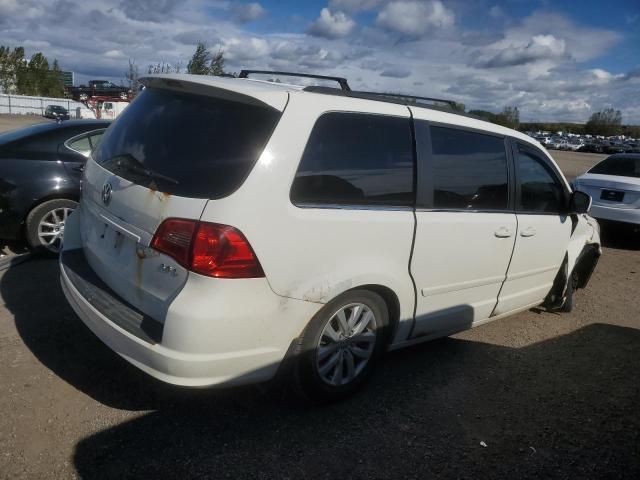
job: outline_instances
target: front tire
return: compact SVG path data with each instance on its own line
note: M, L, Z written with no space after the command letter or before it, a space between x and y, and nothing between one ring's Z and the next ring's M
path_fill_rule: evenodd
M574 296L575 288L577 284L577 277L574 269L567 282L563 305L560 309L560 311L565 313L569 313L573 310L574 302Z
M77 202L67 199L55 199L44 202L33 209L28 215L26 221L26 237L30 248L34 251L52 255L58 255L62 245L65 224L68 216L77 206Z
M339 400L353 393L364 384L371 374L383 352L386 339L385 330L389 323L387 306L384 301L378 294L365 290L353 290L338 297L327 304L311 321L300 338L294 365L295 382L297 389L306 399L320 403Z

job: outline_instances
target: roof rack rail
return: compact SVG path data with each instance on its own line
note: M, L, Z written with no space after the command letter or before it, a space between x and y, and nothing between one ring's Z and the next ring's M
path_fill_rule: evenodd
M346 79L342 77L338 77L301 73L280 71L258 70L244 70L243 68L237 78L248 78L249 75L254 74L263 74L287 76L318 79L334 81L338 83L342 91L351 91L351 90Z
M433 103L439 103L444 104L450 107L454 110L458 109L457 108L457 103L454 101L446 99L442 99L431 97L416 96L404 94L394 93L371 92L367 91L357 91L353 93L385 97L392 99L405 100L409 103L413 103L417 104L421 101L425 101Z
M304 91L323 94L334 95L392 103L408 106L416 106L444 111L459 114L466 116L470 116L458 110L456 101L434 98L399 94L363 91L343 91L332 87L312 86L304 87ZM420 103L426 101L431 102L430 104ZM435 103L440 103L445 105L438 105Z

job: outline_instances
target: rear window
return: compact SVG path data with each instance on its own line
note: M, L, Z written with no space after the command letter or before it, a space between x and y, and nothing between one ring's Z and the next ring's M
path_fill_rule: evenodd
M612 156L601 162L588 171L588 173L631 177L640 178L640 157L620 157Z
M146 187L181 196L197 198L219 198L229 195L241 185L264 148L280 117L280 113L270 108L222 100L211 97L146 88L107 131L94 154L95 161L114 173L130 181Z

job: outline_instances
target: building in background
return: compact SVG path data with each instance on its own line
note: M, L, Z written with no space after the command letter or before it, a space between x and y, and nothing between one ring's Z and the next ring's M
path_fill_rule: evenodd
M74 85L74 72L68 71L60 71L60 78L63 83L64 87L70 87Z

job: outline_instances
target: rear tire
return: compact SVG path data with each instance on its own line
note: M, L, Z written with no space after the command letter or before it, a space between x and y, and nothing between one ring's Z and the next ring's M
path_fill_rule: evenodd
M378 294L365 290L354 290L341 295L327 304L315 315L300 338L294 362L294 378L298 393L308 400L317 403L322 403L340 400L352 394L362 386L372 373L384 350L387 336L385 330L389 323L388 309L383 299Z
M33 209L28 215L26 221L26 238L30 248L34 251L54 256L58 255L62 245L64 230L64 225L68 216L77 206L77 202L67 199L55 199L44 202Z

